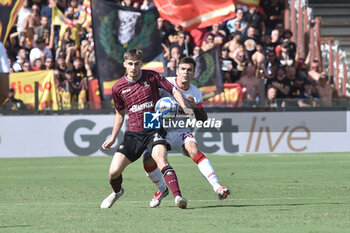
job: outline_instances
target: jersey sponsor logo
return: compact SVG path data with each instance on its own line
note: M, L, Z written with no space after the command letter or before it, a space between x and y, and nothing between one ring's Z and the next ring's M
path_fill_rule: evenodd
M134 112L140 111L153 106L153 101L151 101L138 105L133 105L129 110L129 111Z
M158 112L144 112L143 115L143 128L146 129L160 129L161 127L161 114Z
M129 88L124 90L123 89L122 94L132 91L131 90L130 88Z

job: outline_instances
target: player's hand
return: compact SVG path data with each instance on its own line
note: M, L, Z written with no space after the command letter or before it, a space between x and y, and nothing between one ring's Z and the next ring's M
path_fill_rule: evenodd
M196 106L195 100L192 96L188 95L187 96L186 100L193 109L197 108L197 104Z
M102 148L107 151L108 151L115 142L115 139L111 138L109 138L102 144Z

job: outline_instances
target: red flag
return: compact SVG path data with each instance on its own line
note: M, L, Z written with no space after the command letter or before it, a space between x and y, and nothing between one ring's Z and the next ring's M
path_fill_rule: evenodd
M98 79L93 79L88 82L88 92L90 105L90 109L101 109L101 101L99 88Z
M153 2L157 8L160 14L161 18L169 21L174 25L180 25L186 30L190 30L194 28L203 28L214 25L213 24L222 22L235 17L235 6L233 0L153 0Z

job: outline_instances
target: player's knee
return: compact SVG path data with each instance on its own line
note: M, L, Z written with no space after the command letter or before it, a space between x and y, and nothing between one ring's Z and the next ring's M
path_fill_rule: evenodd
M154 160L151 155L152 154L145 154L143 157L143 162L144 166L148 166L146 167L153 166L155 164L156 164Z
M115 170L111 170L110 168L109 173L109 180L113 180L117 178L121 175L121 172Z
M194 142L190 142L189 144L188 142L188 146L187 144L185 148L187 151L188 155L192 158L193 158L197 155L199 151L197 146Z

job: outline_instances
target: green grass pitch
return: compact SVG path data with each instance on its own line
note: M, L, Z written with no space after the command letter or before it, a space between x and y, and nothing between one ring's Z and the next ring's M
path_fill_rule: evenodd
M183 210L176 207L171 194L164 200L159 208L149 209L149 202L156 189L143 171L141 160L130 165L123 174L125 193L111 209L99 209L99 204L112 191L106 179L111 157L32 158L28 159L0 159L0 232L138 232L194 232L198 233L207 232L298 232L323 232L327 233L342 232L350 232L350 153L324 153L322 154L301 154L230 156L208 155L214 167L221 183L231 188L232 193L228 200L219 201L207 181L202 177L194 163L189 158L182 156L169 156L170 162L177 172L183 194L189 201L187 209Z

